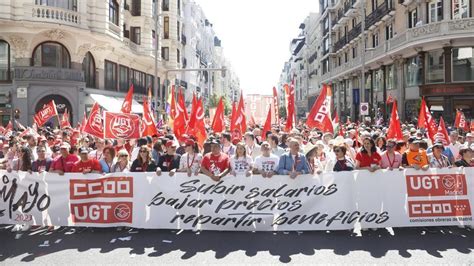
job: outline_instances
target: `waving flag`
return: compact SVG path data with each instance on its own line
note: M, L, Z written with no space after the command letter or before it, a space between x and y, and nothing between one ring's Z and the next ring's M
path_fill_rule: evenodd
M427 129L428 134L432 142L433 141L435 140L435 135L437 132L437 128L434 120L427 106L424 98L422 98L422 102L421 104L418 122L418 128L423 128Z
M273 105L275 117L275 124L279 124L279 110L278 97L276 87L273 87Z
M102 111L101 111L98 103L96 102L93 106L89 116L86 123L83 128L83 132L87 133L93 136L103 139L104 137L104 128Z
M235 131L236 130L240 131L241 134L244 134L246 132L247 128L244 103L243 96L242 92L240 98L238 105L235 110L235 114L233 114L231 127L231 131Z
M403 135L401 129L400 122L397 109L397 102L395 101L394 100L392 110L389 127L387 134L387 139L392 139L403 140Z
M291 131L293 127L295 112L295 97L294 80L292 80L291 85L292 86L288 86L288 84L285 84L286 101L287 105L287 118L285 127L285 131L287 132Z
M187 126L189 128L194 128L196 120L196 115L194 115L197 111L198 104L195 93L193 91L193 96L191 110L190 117L189 115L189 120Z
M271 131L271 107L270 105L267 116L265 123L263 127L262 134L261 136L262 140L266 140L266 132Z
M180 90L179 89L178 100L178 104L176 104L176 115L173 121L173 131L175 135L178 139L185 133L186 129L186 115L185 117L186 110L184 104L184 99L182 95L182 91Z
M42 126L49 120L53 117L58 115L57 109L54 100L51 100L48 104L44 105L42 109L37 113L36 113L34 117L34 121L37 125L41 127Z
M333 127L331 119L331 99L332 93L330 87L325 84L323 84L322 90L312 108L307 120L307 126L312 127L319 129L324 132L334 132Z
M62 116L60 123L60 127L63 128L71 127L71 125L69 121L69 114L67 109L66 107L65 111Z
M237 107L235 102L233 102L232 105L232 110L230 124L230 129L232 132L236 129L237 129L235 122L235 120L237 116ZM240 130L239 128L238 130Z
M443 143L443 145L449 145L450 143L450 141L448 133L446 128L445 123L442 117L440 117L439 125L437 131L437 132L434 137L435 141L439 141Z
M223 98L221 97L219 102L217 106L216 112L213 119L212 126L211 126L214 132L221 132L225 130L224 111L224 107Z
M461 129L466 132L470 131L469 130L469 125L467 121L466 120L465 116L463 112L459 110L457 110L455 122L455 127L459 129Z
M158 135L158 132L153 118L151 114L151 108L150 108L148 99L144 97L143 106L142 128L141 137L148 136Z
M132 83L127 94L122 105L121 112L126 113L131 113L133 97L134 89L134 87Z
M180 112L183 112L186 123L189 121L189 118L185 103L184 94L182 92L181 88L179 89L178 100L178 107L180 110Z
M194 120L194 126L189 128L188 133L188 134L196 136L198 144L202 147L207 137L207 136L204 119L204 110L202 100L202 98L199 98L199 100L196 100L196 107L194 108L194 112L191 113L191 117L195 116L193 117L195 118L189 118Z

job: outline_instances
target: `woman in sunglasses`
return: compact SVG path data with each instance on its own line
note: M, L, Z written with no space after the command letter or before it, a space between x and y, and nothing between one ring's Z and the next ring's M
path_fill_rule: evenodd
M141 145L139 151L139 155L138 153L137 159L134 160L130 169L130 172L155 172L157 168L157 166L151 156L151 150L148 146L144 145Z
M381 154L381 161L380 165L382 169L387 169L392 170L396 168L403 169L402 165L401 167L402 155L398 152L396 151L397 145L397 141L394 139L388 139L385 146L386 150L386 151Z
M353 162L346 155L347 150L345 146L343 145L337 145L332 148L336 157L335 158L330 160L326 166L326 170L329 171L339 172L340 171L351 171L355 169L355 166Z
M178 172L187 172L188 177L192 177L192 174L197 175L198 175L200 171L200 167L202 159L202 155L198 153L198 150L197 145L193 139L187 139L185 142L185 153L181 156L179 168Z
M120 151L119 149L117 156L117 160L115 164L113 165L111 173L112 172L130 172L130 166L129 155L126 149L121 149Z

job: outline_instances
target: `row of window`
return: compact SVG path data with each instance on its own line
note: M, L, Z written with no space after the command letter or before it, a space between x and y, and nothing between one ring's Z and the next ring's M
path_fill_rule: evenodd
M154 89L154 76L123 65L119 65L113 62L106 60L104 68L105 86L106 91L107 90L125 92L127 92L131 84L135 85L134 86L134 92L144 94L146 94L148 88Z

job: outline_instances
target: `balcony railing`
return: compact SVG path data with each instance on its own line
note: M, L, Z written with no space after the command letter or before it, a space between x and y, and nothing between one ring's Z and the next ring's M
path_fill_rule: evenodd
M31 11L32 9L32 16L33 20L37 21L50 22L62 24L77 25L81 24L81 17L78 12L67 9L60 8L56 7L41 5L33 5Z
M398 54L405 49L411 47L416 43L416 46L422 46L423 44L437 41L448 40L462 36L474 36L474 18L465 18L467 19L462 19L432 23L409 29L404 32L398 34L391 39L378 46L374 49L365 53L365 60L367 64L380 60L383 57L389 56L393 54ZM353 72L359 69L361 64L361 56L359 56L331 70L331 76L323 75L321 79L322 82L327 81L341 75ZM347 35L351 37L351 32Z
M348 43L346 36L344 36L340 38L334 45L334 49L333 51L335 52L341 49L342 49L342 47Z
M361 33L361 24L359 24L361 23L357 24L354 28L349 31L347 35L348 37L347 36L347 41L349 42L353 40L358 37Z
M367 29L373 25L377 22L381 20L385 15L389 14L391 10L387 7L387 3L385 2L380 5L370 14L366 17L366 20L365 29Z
M43 67L15 67L14 79L18 81L41 80L60 80L65 81L84 82L84 73L82 70L70 69L59 68Z

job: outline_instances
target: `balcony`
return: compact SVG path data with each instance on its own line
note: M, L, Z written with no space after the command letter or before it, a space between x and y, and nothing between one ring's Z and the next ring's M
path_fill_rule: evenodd
M37 5L25 4L24 6L25 10L32 10L31 16L31 20L41 22L45 22L58 24L62 24L74 26L79 26L81 23L81 16L79 12L67 9L60 8L51 6L41 5ZM27 12L25 12L25 16L28 16ZM25 18L27 20L29 19Z
M336 52L344 47L348 42L346 36L342 36L334 45L333 53L334 52Z
M59 68L43 67L15 67L14 78L17 81L23 81L40 80L49 81L54 80L78 82L84 82L84 74L82 70L70 69Z
M350 42L356 38L361 34L361 23L359 23L352 29L348 32L347 36L347 41Z
M370 14L366 17L366 22L365 27L366 31L368 29L383 18L385 16L390 14L391 9L388 8L387 3L388 2L385 2L380 5Z

